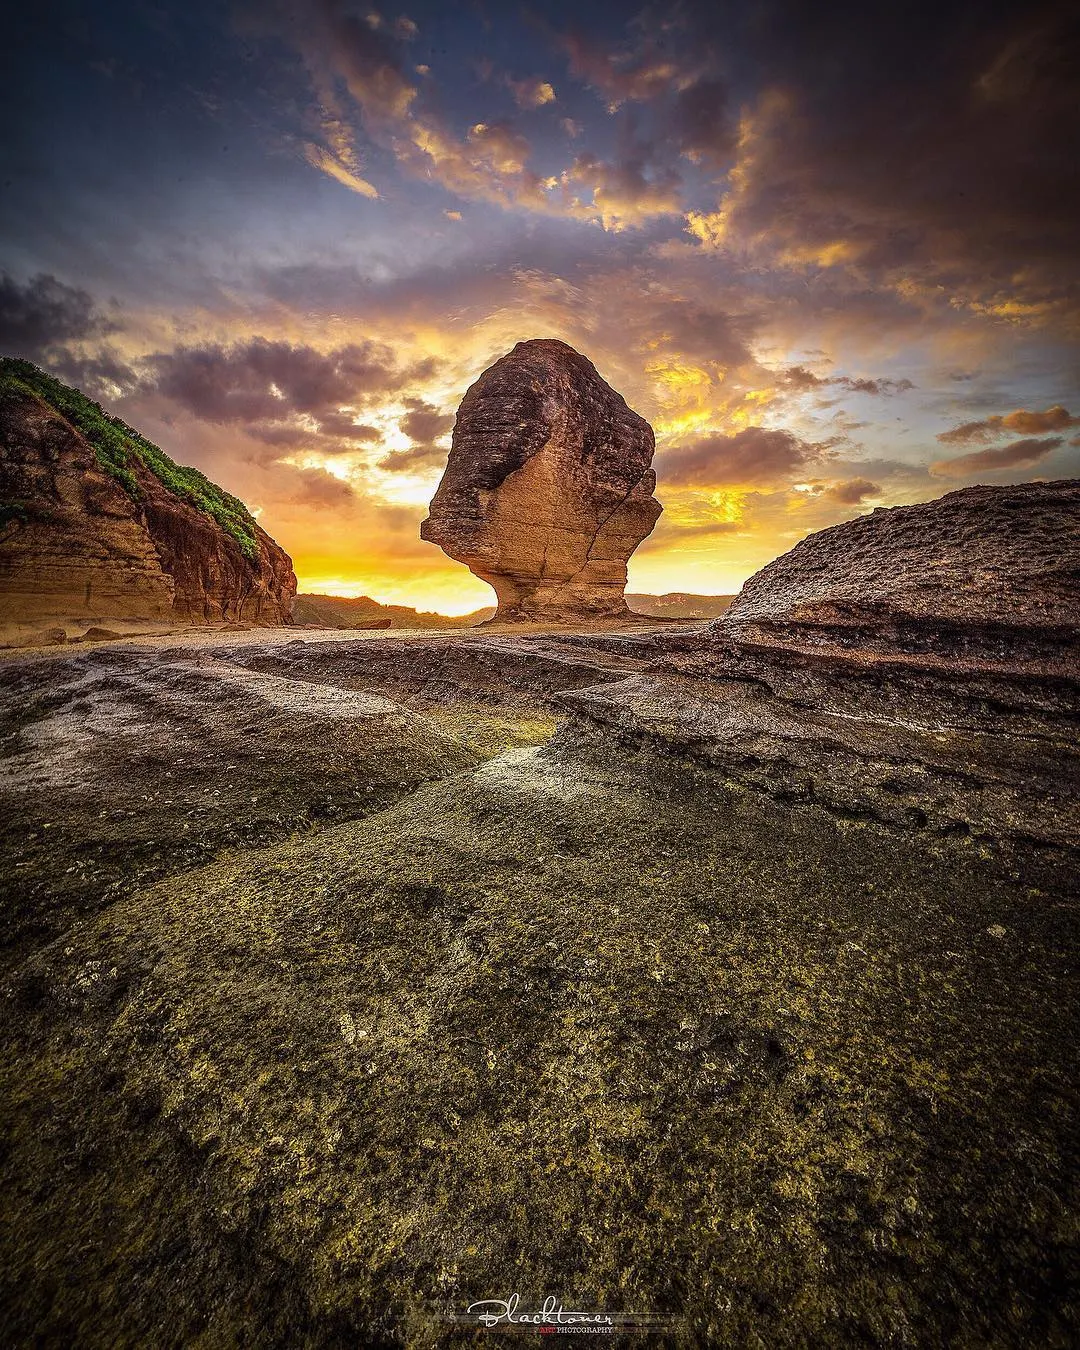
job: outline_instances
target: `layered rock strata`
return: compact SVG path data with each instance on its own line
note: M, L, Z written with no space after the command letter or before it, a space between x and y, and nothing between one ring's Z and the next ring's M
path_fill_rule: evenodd
M631 410L586 358L561 341L542 339L523 342L489 368L467 392L458 411L449 462L420 533L494 587L498 598L497 622L589 619L626 615L627 559L652 529L663 508L654 498L654 434L646 421Z
M2 623L23 624L52 619L142 619L204 623L242 621L264 624L287 624L296 585L290 558L256 523L244 506L193 471L180 469L159 452L78 394L23 363L8 362L0 373L0 610ZM78 427L17 376L25 370L49 392L55 388L94 418L92 423L131 448L122 464L106 457ZM238 522L234 533L197 504L199 494L221 510L222 520ZM192 483L192 497L161 480L153 465L164 466L176 483ZM146 460L138 451L146 444Z
M725 616L703 633L654 641L669 650L648 671L618 683L565 695L578 720L578 730L662 749L785 799L821 802L840 814L950 832L1029 838L1069 847L1080 845L1080 639L1080 482L968 488L926 504L882 510L813 535L750 579Z

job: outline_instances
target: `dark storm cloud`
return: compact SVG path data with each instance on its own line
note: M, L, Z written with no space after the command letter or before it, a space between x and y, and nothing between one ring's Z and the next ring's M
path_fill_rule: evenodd
M717 435L704 438L688 448L664 455L658 475L663 482L679 486L709 487L738 486L769 486L787 482L816 456L817 449L787 430L753 426L729 436Z
M115 330L116 325L100 312L90 294L83 290L65 284L50 274L38 274L22 285L6 273L0 275L0 351L38 361L43 360L46 353L71 342L105 335Z
M1075 96L1075 74L1080 56L1080 20L1074 7L1056 3L1026 9L1008 3L918 5L845 3L811 6L786 0L743 10L746 21L734 40L758 87L748 106L740 140L738 173L717 214L691 220L695 233L709 245L746 248L798 265L850 266L875 283L946 289L943 298L1013 322L1049 321L1080 308L1075 228L1080 212L1080 103ZM720 35L732 20L725 8L700 6L695 21L706 34Z
M930 465L930 472L937 477L962 478L983 472L1027 467L1038 463L1064 443L1064 437L1051 437L1045 439L1025 438L1002 447L972 452L952 459L939 461Z
M308 346L255 338L243 343L180 348L148 358L157 391L206 421L221 423L277 422L302 413L318 420L320 428L336 434L354 435L350 420L339 412L342 406L356 406L372 396L398 390L410 375L397 367L390 349L372 342L355 343L324 354Z

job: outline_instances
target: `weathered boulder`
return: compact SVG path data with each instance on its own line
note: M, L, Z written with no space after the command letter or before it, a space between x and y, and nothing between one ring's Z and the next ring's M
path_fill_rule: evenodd
M290 558L256 523L244 505L193 470L176 465L164 453L80 394L25 362L2 360L0 371L0 621L15 625L47 618L184 620L195 623L244 620L260 624L287 624L296 585Z
M420 533L493 587L499 600L495 621L569 620L618 616L628 613L624 597L628 557L652 529L663 508L652 496L656 476L650 467L655 447L652 429L599 375L590 361L562 341L541 339L521 342L480 376L467 392L458 411L449 461Z
M688 759L728 780L791 801L813 801L849 817L948 833L1080 849L1080 481L964 489L929 503L882 510L812 535L750 579L727 613L702 633L656 638L654 648L667 650L647 672L614 684L562 696L576 709L578 734L610 736Z
M935 651L944 660L998 660L1005 656L1045 652L1049 658L1077 650L1080 591L1080 480L960 489L932 502L876 511L811 535L749 579L713 632L750 641L753 635L821 648L826 645L911 653Z

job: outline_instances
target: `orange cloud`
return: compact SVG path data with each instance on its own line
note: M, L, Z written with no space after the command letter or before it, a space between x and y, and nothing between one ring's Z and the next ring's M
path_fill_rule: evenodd
M678 176L669 170L647 172L643 155L625 152L610 164L593 156L581 156L562 173L541 177L527 166L533 149L524 134L505 121L475 122L463 139L420 97L421 91L399 49L402 40L413 37L416 25L389 27L374 13L363 20L348 12L338 0L329 0L317 8L318 22L294 29L294 38L304 55L318 96L326 148L308 144L305 154L311 164L362 195L377 196L377 190L359 174L360 154L336 100L335 87L342 82L357 107L365 133L393 154L404 171L434 182L462 197L602 224L604 230L621 231L657 216L679 212ZM556 100L552 84L535 79L509 82L520 107L537 108Z
M353 191L369 198L379 198L378 190L370 183L362 178L352 169L321 147L310 143L305 146L305 156L310 163Z
M518 106L524 109L535 109L555 101L556 93L551 83L538 79L515 80L509 77L506 82L513 94Z
M1025 438L1002 447L972 452L953 459L938 461L930 465L930 473L937 477L960 478L981 472L1029 466L1039 462L1064 442L1064 437L1051 437L1046 439Z
M1080 417L1073 417L1062 405L1055 405L1042 412L1019 409L1004 415L996 415L983 419L962 424L937 436L938 441L944 444L964 444L974 442L988 442L1011 432L1032 435L1061 430L1080 424Z

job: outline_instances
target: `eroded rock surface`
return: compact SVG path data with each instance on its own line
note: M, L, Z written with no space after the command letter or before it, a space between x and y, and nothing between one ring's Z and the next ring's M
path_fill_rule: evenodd
M670 1318L657 1346L1072 1345L1080 1327L1076 1290L1078 925L1069 869L1035 846L1006 860L971 837L899 828L739 783L715 766L640 754L633 736L613 726L590 742L572 725L548 745L531 744L527 719L585 685L644 678L664 639L636 632L259 641L106 649L9 661L5 678L25 682L4 705L9 788L32 797L52 887L35 941L13 945L2 983L0 1196L7 1222L0 1325L11 1344L250 1344L268 1347L451 1346L467 1341L447 1320L481 1298L563 1296L567 1305ZM96 897L66 891L103 840L119 849L150 836L162 855ZM519 728L518 744L455 754L449 729L469 696ZM12 862L9 894L44 876L29 849ZM242 828L255 816L285 823L280 841ZM302 807L327 792L343 809L330 818ZM187 822L204 848L181 847Z
M670 649L649 671L618 684L568 694L583 733L610 736L700 762L729 779L792 800L818 801L846 815L938 831L981 834L999 840L1023 836L1057 846L1080 846L1080 638L1080 483L1068 482L964 489L931 503L876 512L812 536L751 578L725 615L704 632L653 643Z
M133 451L124 464L109 464L87 436L18 378L24 368L48 390L56 386L110 431L110 425L93 403L23 363L5 362L0 377L0 623L31 624L46 620L131 619L201 623L243 621L266 625L287 624L296 586L290 558L256 523L241 504L193 472L174 465L158 450L155 459L213 501L224 504L239 527L236 534L169 486Z
M776 587L751 582L731 621L679 630L568 628L288 640L271 632L7 658L1 753L6 797L34 816L3 883L19 927L0 976L0 1101L5 1111L0 1196L9 1236L0 1281L0 1326L11 1343L192 1344L451 1346L467 1340L449 1321L480 1298L563 1296L565 1305L670 1318L654 1344L697 1346L1073 1346L1080 1335L1076 1046L1080 1025L1075 749L1078 699L1071 625L1073 484L918 507L910 565L884 566L890 515L838 528L775 564ZM1026 543L1015 575L993 575L992 534L1010 519ZM949 576L948 601L915 584L924 575Z
M652 529L662 509L653 496L653 431L598 374L591 362L561 341L542 339L523 342L489 368L467 392L458 412L449 462L420 533L493 586L499 599L496 621L565 620L626 615L627 558Z

